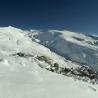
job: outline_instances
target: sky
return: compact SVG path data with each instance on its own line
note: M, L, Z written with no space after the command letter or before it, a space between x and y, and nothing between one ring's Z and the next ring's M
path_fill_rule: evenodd
M26 30L33 29L43 30L52 29L68 30L70 31L83 33L88 34L98 34L98 0L0 0L0 27L9 26L9 25L12 26L23 29L28 29Z

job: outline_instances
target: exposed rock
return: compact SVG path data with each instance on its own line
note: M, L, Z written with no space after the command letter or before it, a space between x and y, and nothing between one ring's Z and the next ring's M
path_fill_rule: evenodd
M12 55L15 56L25 57L25 54L21 52L19 52L15 54Z
M51 59L45 56L37 56L36 58L41 61L45 61L43 62L50 64L48 65L52 65L51 60Z

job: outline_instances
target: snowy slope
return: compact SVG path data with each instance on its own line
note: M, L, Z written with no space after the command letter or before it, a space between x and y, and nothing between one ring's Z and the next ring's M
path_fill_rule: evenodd
M94 69L94 70L98 71L98 36L92 35L86 35L78 33L71 32L67 31L53 30L45 31L47 32L34 31L30 30L32 31L30 38L31 36L32 40L37 42L49 48L56 53L66 58L67 59L83 64L87 65Z
M31 42L33 41L28 37L26 35L27 31L22 31L22 30L11 27L7 27L3 28L0 28L0 98L97 98L98 94L98 86L97 84L93 85L87 82L83 82L81 81L75 80L71 77L67 77L59 74L53 73L44 69L41 68L40 65L47 66L49 66L45 64L47 63L41 62L35 57L43 55L47 57L51 58L51 59L53 63L57 62L61 65L60 66L66 67L79 66L78 64L74 64L73 62L67 61L65 59L58 55L52 52L47 48L35 42ZM19 54L19 53L23 53L24 54Z

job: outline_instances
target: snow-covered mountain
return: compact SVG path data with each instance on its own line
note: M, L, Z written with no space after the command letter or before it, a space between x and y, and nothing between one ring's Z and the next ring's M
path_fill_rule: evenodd
M31 37L29 33L29 35L32 39L32 40L37 42L47 47L51 50L60 55L66 58L67 59L71 60L75 62L90 66L92 68L97 71L98 71L98 36L92 35L86 35L78 33L71 32L67 31L51 30L47 31L48 32L33 31L31 30L33 34L32 35Z
M97 38L98 37L87 36L80 34L81 35L79 37L77 33L75 37L71 35L75 35L75 33L63 33L66 31L49 31L49 33L40 33L42 32L31 30L33 31L25 31L9 26L11 27L6 27L0 28L0 98L89 98L97 98L98 94L98 84L94 84L90 83L92 81L98 78L96 77L97 73L96 72L92 70L80 63L79 52L83 53L81 49L83 49L88 52L88 55L85 52L83 55L84 59L89 55L93 55L92 53L96 53L96 56L94 55L97 58L97 45L92 45L98 42L93 38ZM88 82L81 81L83 78L87 78ZM70 50L67 50L68 47L72 48L72 56ZM76 48L78 53L74 54L73 47L75 50ZM95 68L97 69L97 65L93 65L96 66L92 68L96 69ZM76 56L78 56L79 60L78 62ZM68 55L73 57L69 57L72 59L69 59ZM81 39L83 41L78 41ZM77 77L81 77L82 79L81 79ZM74 46L77 45L77 48ZM83 63L87 63L85 62L80 62ZM48 48L44 47L47 46ZM87 47L88 50L86 50ZM66 50L65 52L63 51ZM83 71L85 70L86 72Z

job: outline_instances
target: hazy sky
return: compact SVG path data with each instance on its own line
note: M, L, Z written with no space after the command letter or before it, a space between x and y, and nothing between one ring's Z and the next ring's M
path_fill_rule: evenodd
M9 26L9 25L24 29L61 29L66 29L72 31L80 32L85 33L89 33L98 34L98 0L0 0L0 26Z

